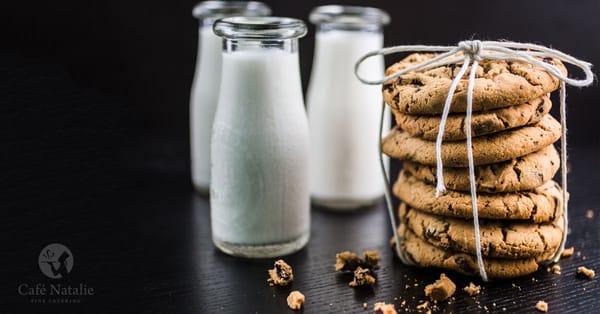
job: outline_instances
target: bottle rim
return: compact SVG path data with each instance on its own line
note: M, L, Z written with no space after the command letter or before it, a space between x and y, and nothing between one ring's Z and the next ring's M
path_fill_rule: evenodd
M230 16L267 16L271 14L271 10L269 6L262 2L256 1L214 1L203 1L195 5L192 11L192 16L198 19L213 18L222 18Z
M227 39L242 40L274 40L295 39L305 36L307 32L306 24L302 20L284 17L262 17L239 16L223 18L218 20L214 23L213 28L214 33L219 36Z
M380 9L372 7L360 6L327 5L326 5L314 8L309 15L309 21L314 24L318 25L323 24L332 24L344 26L351 28L353 27L368 26L384 26L390 23L391 19L388 13Z

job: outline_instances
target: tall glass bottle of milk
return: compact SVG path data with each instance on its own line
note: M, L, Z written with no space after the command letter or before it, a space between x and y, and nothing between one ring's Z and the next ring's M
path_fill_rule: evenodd
M195 74L192 84L190 99L190 141L192 181L197 190L203 193L208 193L210 182L210 137L213 121L218 99L221 70L221 59L222 39L214 34L212 28L214 23L217 19L229 16L266 16L270 14L270 9L265 4L258 2L226 1L204 1L195 6L193 10L193 16L199 20L199 35Z
M306 34L306 26L302 21L288 18L268 17L232 17L218 20L214 26L215 33L224 38L222 71L220 95L213 127L211 159L212 164L211 171L212 181L210 191L212 234L214 244L226 254L248 257L272 257L291 253L302 248L308 242L310 226L309 165L309 141L308 124L304 106L299 68L298 39Z
M307 96L307 100L311 146L311 194L314 203L332 208L354 208L372 204L380 200L384 192L384 186L379 166L378 156L378 136L382 97L380 87L361 84L353 73L355 63L361 56L370 51L383 47L383 36L382 27L388 23L390 19L386 13L376 8L329 5L315 8L310 15L310 20L317 28L314 61ZM383 75L384 67L383 59L371 58L361 66L361 74L365 77L379 78ZM390 119L386 117L387 128Z

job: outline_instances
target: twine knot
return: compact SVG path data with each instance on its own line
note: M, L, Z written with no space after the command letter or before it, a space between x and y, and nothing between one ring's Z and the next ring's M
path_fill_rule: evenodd
M462 41L458 43L458 48L462 51L467 55L473 60L479 61L483 60L480 54L482 52L483 48L483 43L479 40L470 40L468 41Z

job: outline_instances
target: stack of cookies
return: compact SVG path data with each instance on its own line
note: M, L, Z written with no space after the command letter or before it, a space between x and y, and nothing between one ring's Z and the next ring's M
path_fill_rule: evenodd
M477 70L473 95L472 140L479 213L482 252L487 275L491 278L507 278L525 275L536 271L541 263L551 258L559 248L563 236L562 193L557 183L552 180L560 165L559 154L553 145L561 136L561 124L549 114L552 104L548 94L559 88L559 81L543 69L527 63L506 61L482 61ZM408 73L385 83L383 90L384 99L394 113L397 125L384 139L382 144L383 152L390 157L403 160L403 168L393 187L393 192L401 201L399 212L401 223L398 231L405 239L401 247L417 266L444 268L467 274L478 275L469 181L465 126L467 75L461 80L453 99L443 138L442 151L444 182L448 192L435 197L436 173L435 142L437 137L444 103L451 83L461 65L447 65L425 71ZM413 54L387 69L386 76L434 56L430 54ZM556 59L546 58L542 61L553 64L566 73L564 65Z

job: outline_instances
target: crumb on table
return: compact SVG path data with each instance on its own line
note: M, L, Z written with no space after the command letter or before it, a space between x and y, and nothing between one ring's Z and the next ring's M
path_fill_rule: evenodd
M354 276L353 281L348 284L352 287L363 286L371 285L375 284L376 280L371 270L367 268L363 268L359 266L354 272Z
M419 312L428 311L429 309L429 303L430 302L426 301L417 306L416 309Z
M472 282L470 282L469 285L464 287L463 289L468 295L473 296L480 294L481 288L479 285L476 285Z
M360 264L360 258L356 253L348 251L344 251L336 254L336 258L335 269L337 271L354 271Z
M536 309L541 312L547 312L548 310L548 304L544 301L541 300L537 302L535 306Z
M585 276L590 279L593 279L595 276L595 271L586 267L582 266L581 266L577 268L577 274L580 274Z
M592 209L589 209L586 211L586 215L585 215L587 219L593 219L594 215L594 211Z
M303 305L305 301L305 296L300 292L296 290L297 291L293 291L288 295L287 300L288 307L293 310L299 310Z
M335 271L355 271L357 267L367 268L372 269L379 269L380 253L376 250L368 250L363 253L363 258L360 258L356 253L349 251L344 251L336 254Z
M424 290L425 291L425 295L429 297L432 301L443 301L447 299L453 295L456 289L456 285L443 273L440 275L440 279L437 280L432 284L427 285Z
M373 269L378 269L379 267L380 255L379 251L375 250L368 250L363 253L364 256L362 261L364 266L362 267L365 267Z
M378 302L374 304L374 308L373 313L380 314L397 314L394 304L387 304L384 302Z
M568 247L570 248L565 248L561 254L561 257L564 258L572 256L574 253L574 247Z
M294 277L292 267L283 260L277 260L274 264L274 268L268 270L269 277L267 281L270 286L285 286L292 282Z
M550 269L551 272L558 275L561 275L561 269L560 265L556 264L555 264L551 266Z

